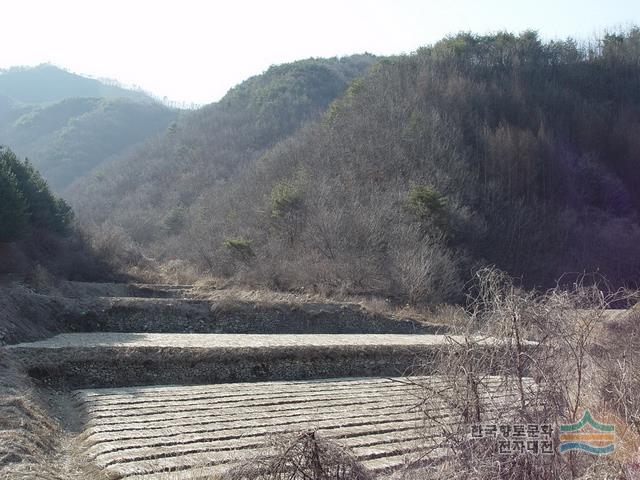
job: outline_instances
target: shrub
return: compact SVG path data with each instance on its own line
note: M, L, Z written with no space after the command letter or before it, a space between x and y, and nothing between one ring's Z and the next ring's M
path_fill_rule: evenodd
M225 247L231 254L234 258L245 263L249 262L255 255L255 254L251 246L251 241L241 237L235 238L229 238L225 239L223 243Z
M281 181L275 185L270 194L270 209L272 218L281 218L301 208L303 202L301 189L297 186L287 181Z
M411 304L427 304L436 305L457 300L464 284L460 278L454 252L437 242L423 242L412 246L403 246L403 248L394 248L393 257L393 264L396 272L397 280L400 285L403 294Z
M372 480L373 476L366 468L362 466L346 448L335 442L321 437L316 431L309 431L277 436L272 439L268 454L250 460L230 470L223 478L228 480Z
M173 207L167 214L163 220L163 226L168 233L173 234L177 234L181 232L185 224L186 218L186 210L182 207Z
M411 187L404 206L407 212L411 214L415 219L426 227L429 224L433 225L446 232L448 221L447 203L445 198L438 192L429 186L415 185Z

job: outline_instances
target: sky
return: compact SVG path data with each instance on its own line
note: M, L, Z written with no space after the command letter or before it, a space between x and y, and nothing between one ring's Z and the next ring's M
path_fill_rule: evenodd
M51 63L90 77L114 79L127 86L137 86L157 96L183 105L204 104L218 100L231 87L273 65L310 57L330 57L366 52L381 55L408 53L448 35L463 31L486 33L502 30L517 32L534 28L545 40L572 37L590 39L606 30L640 24L640 0L421 0L172 0L4 0L2 7L3 22L0 31L0 68Z

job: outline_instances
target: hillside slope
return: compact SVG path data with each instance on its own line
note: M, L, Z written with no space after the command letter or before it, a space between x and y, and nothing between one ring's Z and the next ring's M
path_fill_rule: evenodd
M251 163L269 147L290 135L304 123L315 118L338 96L343 93L351 80L362 73L374 63L375 58L369 55L358 55L339 59L311 59L273 67L263 74L251 78L229 91L221 101L182 116L163 137L147 142L140 148L106 165L90 179L84 179L74 186L70 199L84 223L96 226L105 225L108 231L123 230L128 239L145 246L166 240L180 242L181 235L188 235L185 222L187 211L195 201L210 189L226 182L242 167Z
M275 148L228 186L223 186L192 209L191 260L221 273L285 288L324 285L329 288L393 295L412 301L438 302L457 299L472 271L482 264L494 264L532 285L550 286L565 272L600 272L615 285L637 283L640 272L640 227L638 223L640 171L640 29L604 37L599 44L580 50L572 40L543 44L535 34L480 36L465 34L443 40L412 55L383 61L332 105L324 119Z
M0 140L22 156L27 156L42 173L54 189L62 191L75 179L85 174L108 158L164 130L177 116L177 112L158 103L144 93L109 85L73 74L48 64L33 68L11 69L0 73Z
M258 77L232 91L221 104L194 114L173 133L128 160L136 168L110 172L107 179L75 197L85 218L95 219L109 233L121 228L122 239L161 259L177 256L215 274L278 288L305 288L393 296L404 301L435 303L459 299L465 283L479 266L493 264L524 280L526 285L551 286L565 272L599 272L617 286L637 282L640 274L640 196L634 187L640 184L640 29L609 35L583 48L572 40L543 43L534 32L481 36L462 34L421 49L411 55L382 60L331 105L324 117L310 123L259 156L260 152L310 117L294 114L301 93L289 83L256 96ZM276 91L282 102L266 101Z

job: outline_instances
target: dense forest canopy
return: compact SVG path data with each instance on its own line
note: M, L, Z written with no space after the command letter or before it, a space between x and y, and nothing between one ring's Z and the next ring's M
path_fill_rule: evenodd
M640 171L640 29L620 33L605 35L599 42L583 45L573 40L542 42L535 32L487 35L459 34L405 56L382 59L363 75L365 68L354 68L346 75L343 61L308 62L278 67L232 90L222 102L199 111L170 129L166 136L105 170L92 183L78 187L75 198L84 222L96 231L118 231L122 242L160 259L178 256L200 266L205 271L279 288L306 287L390 295L418 302L455 301L473 268L492 263L533 285L551 285L563 272L600 271L616 285L636 282L640 271L640 226L638 222ZM327 107L324 117L310 123L309 111ZM349 81L351 86L336 101L331 101Z

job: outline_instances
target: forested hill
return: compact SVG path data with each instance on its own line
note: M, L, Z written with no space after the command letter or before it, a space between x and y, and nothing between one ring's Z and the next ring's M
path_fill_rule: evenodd
M480 265L494 264L532 285L552 285L563 272L600 271L616 286L640 279L640 191L640 121L640 29L621 34L609 35L584 47L571 40L543 43L534 32L480 36L463 33L418 50L415 54L382 60L330 105L325 115L259 156L265 142L260 124L285 134L293 131L300 92L289 82L279 82L257 96L258 78L235 90L214 111L204 110L178 126L174 134L136 154L133 170L112 170L77 197L77 203L90 205L89 215L111 231L122 227L122 237L160 259L178 255L213 273L280 288L309 288L390 295L416 302L455 301L472 272ZM246 167L235 173L238 163Z
M253 162L267 149L293 133L305 123L319 116L335 98L342 94L353 79L367 70L376 61L372 55L357 55L338 59L310 59L272 67L262 74L252 77L229 91L220 101L183 116L169 128L164 136L149 141L134 151L106 165L89 178L78 181L69 198L76 208L79 217L91 225L107 225L107 230L114 233L119 227L128 238L141 245L179 241L177 235L188 235L185 224L187 212L197 199L230 180L237 171Z
M27 156L42 173L54 189L62 191L75 179L83 175L112 156L166 129L170 122L177 118L177 112L162 105L144 93L123 88L73 74L50 65L43 65L33 68L14 68L0 72L0 142L11 147L22 156Z

